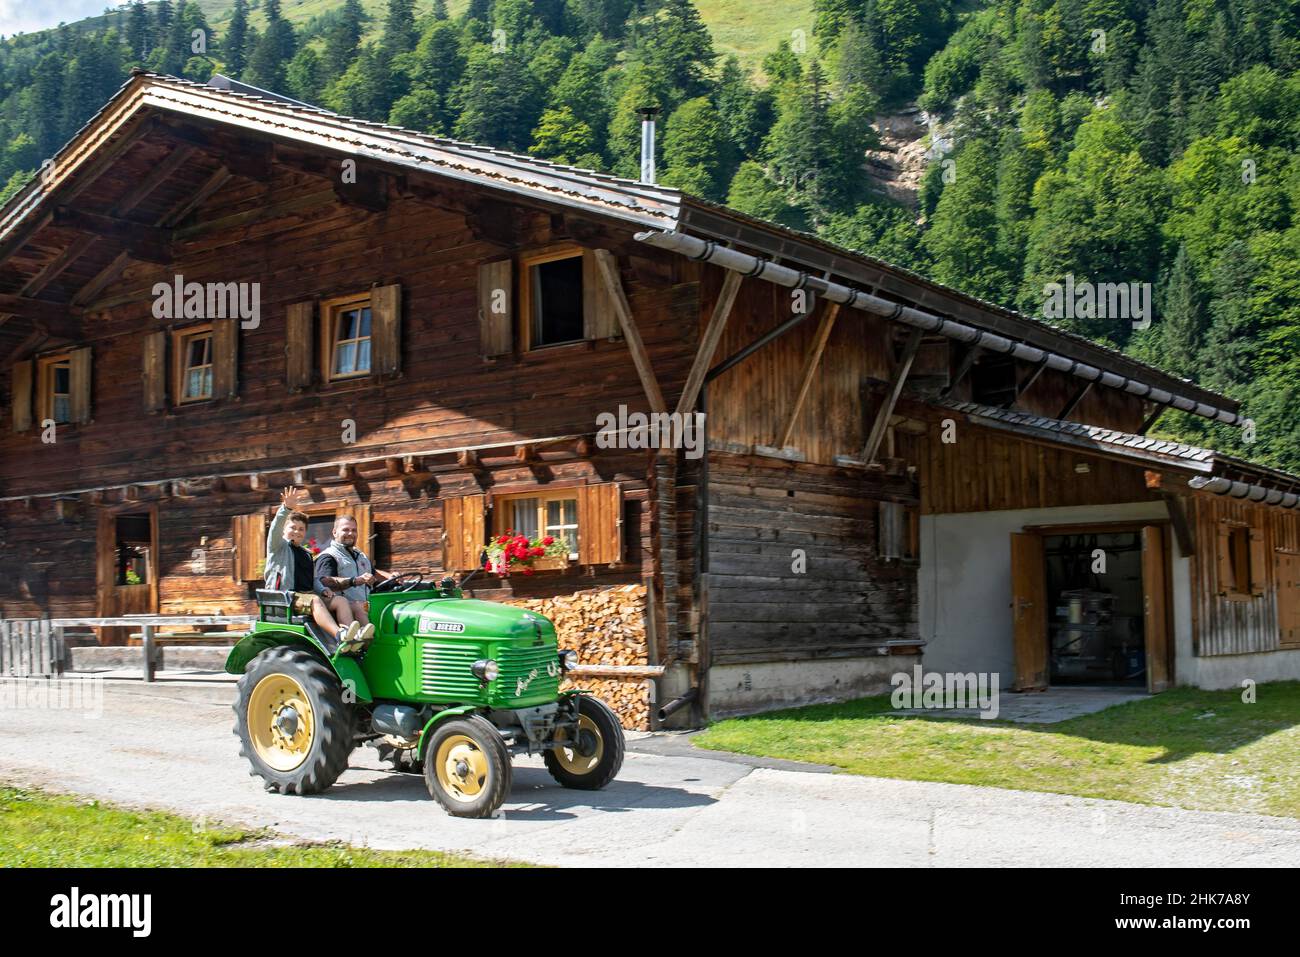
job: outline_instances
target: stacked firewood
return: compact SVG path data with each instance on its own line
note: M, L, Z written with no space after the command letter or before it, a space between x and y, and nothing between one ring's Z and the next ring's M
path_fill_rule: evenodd
M556 625L559 648L576 650L582 665L646 665L648 650L645 619L646 588L636 584L588 589L565 595L538 599L514 599L506 602L546 616ZM631 730L648 730L651 682L642 676L629 677L585 677L566 680L563 687L589 689L615 711L625 728Z

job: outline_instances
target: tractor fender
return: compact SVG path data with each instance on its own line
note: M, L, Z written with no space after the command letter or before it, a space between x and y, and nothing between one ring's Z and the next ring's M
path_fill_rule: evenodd
M347 656L332 656L306 631L287 630L267 630L250 632L231 649L225 665L226 673L242 675L250 662L265 650L282 645L301 645L311 650L329 664L355 702L368 703L373 700L366 678L357 659Z
M426 745L430 738L429 732L440 722L449 718L480 710L480 705L463 705L444 710L436 714L425 724L420 736L417 752L420 760L424 760Z

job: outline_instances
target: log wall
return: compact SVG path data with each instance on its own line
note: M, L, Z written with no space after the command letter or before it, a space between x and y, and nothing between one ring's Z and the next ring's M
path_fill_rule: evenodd
M915 503L910 482L896 476L711 452L708 477L709 569L708 640L713 664L870 655L878 652L887 640L917 637L916 562L882 560L878 555L877 526L880 499ZM806 561L806 571L795 570L800 552Z

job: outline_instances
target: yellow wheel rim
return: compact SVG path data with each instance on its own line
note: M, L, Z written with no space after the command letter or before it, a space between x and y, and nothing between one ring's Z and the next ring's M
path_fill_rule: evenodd
M457 801L468 802L474 801L484 789L489 771L488 759L476 742L468 736L456 734L450 736L439 745L434 761L434 767L439 782L444 791Z
M579 716L579 736L584 731L588 731L594 736L596 744L594 752L589 755L583 755L571 744L557 744L553 750L555 757L565 770L576 775L584 775L592 772L599 764L603 755L604 745L603 738L595 722L586 714ZM567 733L560 730L559 735Z
M271 674L260 680L253 690L248 703L247 720L251 742L260 759L276 771L287 772L296 768L306 759L314 739L314 715L307 693L294 678L284 674Z

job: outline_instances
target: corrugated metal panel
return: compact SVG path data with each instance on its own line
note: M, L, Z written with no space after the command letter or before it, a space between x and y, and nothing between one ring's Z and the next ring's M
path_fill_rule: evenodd
M534 647L502 649L496 657L501 671L497 684L501 694L509 697L536 696L544 694L551 698L558 694L560 673L556 648L548 645ZM521 692L518 685L522 680L527 687Z
M471 666L479 657L478 647L424 640L421 644L419 660L421 667L421 690L423 694L454 699L470 700L480 697L480 680L471 672Z

